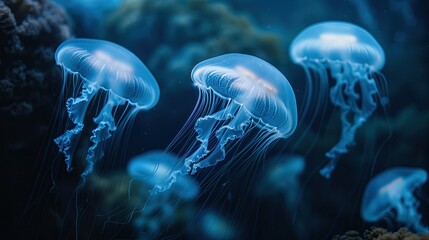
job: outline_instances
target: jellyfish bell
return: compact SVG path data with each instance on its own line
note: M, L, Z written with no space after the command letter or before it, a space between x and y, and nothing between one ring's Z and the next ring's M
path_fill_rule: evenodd
M329 64L333 62L338 62L339 64L343 62L348 62L352 64L365 65L373 71L377 71L381 70L385 62L385 55L383 50L377 41L364 29L354 24L343 22L329 21L312 25L302 31L293 41L290 48L290 55L293 62L297 64L301 64L305 61L317 61L321 63Z
M290 156L286 155L282 155L270 160L270 163L267 170L266 175L263 179L263 186L264 190L269 190L269 188L273 189L287 192L287 194L293 194L297 195L297 190L299 190L299 176L303 173L305 166L305 161L303 156L297 155L292 155Z
M190 200L194 199L198 196L199 192L199 187L198 182L188 175L182 175L177 177L175 182L173 184L173 191L178 198L185 200Z
M292 209L296 207L296 203L298 199L299 193L301 187L300 178L305 168L305 160L303 156L299 155L290 155L286 154L274 157L268 160L267 166L259 178L256 187L256 192L258 195L271 197L275 194L279 193L282 195L285 205L288 209Z
M72 39L64 42L58 47L55 55L56 63L62 67L64 74L64 81L73 80L73 86L71 90L72 96L68 96L66 105L69 118L75 124L74 128L68 130L54 141L65 156L68 171L72 171L72 160L81 133L84 127L84 119L90 103L99 91L103 90L107 95L104 106L93 120L97 127L93 129L90 139L92 144L88 149L86 157L87 166L81 175L83 178L92 172L94 163L104 155L99 148L100 143L111 137L111 133L117 129L114 108L123 105L127 107L119 120L123 126L139 111L149 109L156 105L159 98L159 87L151 73L137 57L126 49L114 43L102 40L90 39ZM64 93L69 91L63 89ZM66 82L63 87L66 88Z
M160 150L155 150L132 157L130 161L127 166L127 171L129 175L137 180L145 183L149 185L155 185L160 183L169 175L172 170L175 163L176 157L173 155Z
M419 202L415 197L413 193L416 189L422 186L427 180L428 176L426 171L420 168L404 167L396 167L384 171L373 178L366 187L363 196L361 206L361 215L364 220L370 222L376 222L383 218L394 209L396 212L396 221L409 227L413 227L415 231L428 233L429 229L428 227L423 225L421 221L421 215L418 211Z
M172 172L176 170L177 163L181 160L176 156L170 153L160 150L153 150L136 156L132 158L128 164L127 169L128 174L134 179L147 185L149 190L153 188L153 187L163 183L170 176ZM199 194L199 185L192 177L183 175L184 176L178 176L172 187L170 192L176 196L184 200L192 200Z
M220 239L224 240L231 239L239 239L243 238L243 235L236 223L222 214L217 211L213 209L204 209L197 214L196 221L189 228L189 236L193 239Z
M97 85L95 87L108 91L120 98L141 109L149 109L155 106L159 98L159 87L154 77L144 64L132 53L125 48L114 43L102 40L90 39L72 39L64 42L58 47L55 56L56 62L69 72L78 74L83 80Z
M193 80L195 85L206 90L210 89L221 98L233 101L235 105L242 107L245 112L256 119L260 120L260 125L277 132L281 137L286 138L290 136L294 131L297 123L296 104L293 90L285 76L271 64L253 56L242 54L226 54L221 56L215 57L204 61L196 65L191 74Z
M324 102L324 96L329 86L328 82L327 69L336 83L329 91L331 103L340 108L341 114L342 130L340 140L325 155L330 161L320 170L320 174L329 179L340 156L348 152L348 147L354 144L355 131L372 115L377 106L376 99L383 106L388 103L386 82L384 78L379 72L384 65L385 61L384 51L379 44L368 32L357 25L345 22L329 21L315 24L308 27L299 33L294 39L290 47L290 56L293 62L302 66L306 71L308 84L306 97L302 115L315 114L321 110L320 103ZM314 98L314 111L309 111ZM312 86L320 86L316 93Z

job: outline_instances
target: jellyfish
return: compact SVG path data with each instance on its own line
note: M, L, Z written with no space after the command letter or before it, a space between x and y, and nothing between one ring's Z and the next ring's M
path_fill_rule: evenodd
M428 177L426 170L420 168L406 167L395 167L384 171L373 178L366 187L363 196L361 206L361 215L364 220L368 222L376 222L384 217L394 210L396 211L396 221L407 226L412 228L417 232L428 233L429 229L428 227L423 225L421 221L422 215L418 212L419 202L412 193L426 182Z
M319 172L323 177L330 178L340 156L348 152L348 147L354 144L354 137L357 129L370 117L377 107L377 97L382 106L388 103L385 79L378 71L383 67L385 60L384 51L375 39L365 30L356 25L350 23L330 21L315 24L306 28L296 36L290 47L290 56L293 62L302 66L306 71L310 87L305 106L308 106L313 95L311 84L321 84L320 90L324 91L328 85L327 71L335 81L335 85L329 91L331 103L340 109L341 114L342 130L340 140L325 154L329 161ZM315 102L321 102L319 98Z
M164 181L175 168L180 159L173 154L159 150L153 150L136 156L131 159L127 167L127 171L132 180L141 184L140 191L145 191L140 194L150 196L142 209L138 211L138 215L133 222L136 229L143 234L142 238L146 239L157 235L161 229L162 225L175 218L175 212L180 202L185 201L190 201L196 198L199 193L199 185L191 176L181 175L177 177L176 182L171 186L170 191L161 192L151 195L150 190L156 185Z
M133 54L126 49L111 42L92 39L72 39L64 42L57 49L55 55L56 62L63 70L64 81L63 94L70 92L72 96L68 96L66 107L69 118L75 126L71 129L66 130L63 134L54 140L64 155L68 171L72 170L72 159L84 126L84 119L91 101L101 90L105 97L100 100L97 107L104 104L97 116L93 120L97 127L92 132L90 139L92 145L88 148L86 158L87 166L81 174L83 178L93 171L94 163L104 156L99 144L112 136L112 132L117 129L115 122L115 114L120 113L119 121L125 124L139 111L153 108L159 99L159 87L153 76L141 61ZM117 107L122 105L126 106L124 111L116 111ZM67 81L72 81L72 89L67 89Z
M242 237L239 228L232 221L222 214L217 211L213 209L207 209L202 211L198 215L195 222L190 228L190 234L192 239L220 239L224 240L231 239L241 239Z
M255 155L263 155L267 147L274 141L281 138L288 138L295 130L297 123L297 113L295 96L291 86L285 76L273 66L261 59L250 55L236 53L232 53L211 58L201 62L194 67L191 74L194 85L199 89L199 99L189 121L198 118L194 125L197 141L190 139L193 143L190 148L191 150L185 152L184 166L180 170L173 172L170 183L174 182L176 174L195 174L199 169L213 166L224 159L228 150L227 144L233 142L237 145L247 132L256 129L256 134L251 141L241 145L235 157L239 157L240 153L251 152ZM161 191L168 189L169 184L164 184L156 187ZM186 135L179 133L178 140Z
M257 189L257 192L262 195L275 193L279 192L283 195L286 207L290 209L294 208L296 203L301 185L299 181L300 176L304 170L305 166L305 162L303 157L298 155L282 155L269 160L269 165L263 175Z

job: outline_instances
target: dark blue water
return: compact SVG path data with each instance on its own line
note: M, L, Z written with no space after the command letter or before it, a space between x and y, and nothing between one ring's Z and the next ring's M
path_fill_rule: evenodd
M338 1L332 0L268 1L132 0L87 3L58 1L59 7L48 1L17 1L1 0L0 5L0 90L2 184L2 212L6 236L17 239L73 239L328 239L352 229L362 233L374 225L393 231L407 224L395 222L395 210L385 219L370 224L360 217L361 199L366 185L377 173L394 166L418 167L429 171L429 67L429 23L426 16L427 5L424 0ZM308 83L303 69L289 59L289 47L294 37L309 25L326 20L350 22L364 28L379 42L385 53L385 65L380 71L387 81L389 103L383 108L379 103L376 110L357 131L354 145L342 156L331 178L326 180L317 172L328 162L324 154L339 140L341 129L339 110L330 103L326 91L322 110L302 119L292 137L274 142L268 147L264 156L256 157L250 153L238 154L243 145L252 143L254 131L232 148L224 161L193 176L200 185L200 195L191 200L172 198L165 203L173 206L172 212L162 219L155 213L149 217L160 227L157 231L138 228L135 222L149 195L146 191L138 192L126 172L127 162L133 156L154 149L167 149L191 115L200 94L190 78L192 68L202 60L228 53L243 53L256 56L270 63L286 76L294 91L298 107L304 105ZM82 159L88 146L90 130L83 133L75 155L75 169L69 173L53 141L64 129L67 122L64 99L60 99L63 81L62 74L53 57L56 47L65 40L73 37L103 39L122 45L141 59L157 80L161 90L159 102L154 108L137 114L134 123L128 126L120 137L115 136L104 145L105 155L96 165L93 176L80 188L80 171L86 166ZM267 185L264 180L279 156L301 155L305 160L305 169L292 180L287 175ZM429 184L425 183L412 193L422 202L418 208L424 225L429 225ZM176 142L168 150L183 157L190 142ZM95 100L85 119L90 129L92 120L99 111ZM330 88L335 82L331 77L328 81ZM204 225L207 221L210 226L206 231ZM69 83L67 93L74 87ZM194 134L191 126L187 133Z

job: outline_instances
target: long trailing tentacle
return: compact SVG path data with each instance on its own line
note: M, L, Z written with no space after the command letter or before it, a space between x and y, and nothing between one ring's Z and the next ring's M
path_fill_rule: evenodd
M174 209L173 202L169 199L171 194L165 192L149 197L144 207L139 212L139 213L133 222L137 230L138 228L142 238L147 239L156 239L156 237L159 233L165 221L171 218L174 213Z
M243 137L246 131L246 129L251 123L250 119L251 119L250 115L243 110L239 110L234 119L228 124L223 126L216 131L216 136L218 140L218 143L215 148L211 151L209 155L200 161L193 164L191 174L195 174L199 168L204 168L215 165L221 161L225 158L226 152L225 145L230 141Z
M219 121L226 120L233 117L235 113L239 107L235 102L231 102L227 107L215 113L198 119L196 123L194 128L197 134L197 140L201 143L197 150L185 159L184 166L181 170L182 174L186 174L192 171L192 165L197 162L206 157L210 153L209 146L209 142L211 134L215 126Z
M173 171L163 184L156 185L149 193L154 194L168 190L175 181L179 174L185 175L195 173L197 168L202 167L202 163L196 164L203 159L215 159L211 156L213 153L218 154L219 149L215 148L213 151L209 150L209 142L214 130L221 121L226 121L234 117L240 109L241 106L232 101L223 109L210 115L199 118L194 126L194 130L196 131L197 135L196 139L201 143L196 150L186 158L183 166L177 170ZM219 142L222 142L222 151L225 151L224 146L227 142L226 135L220 133L229 132L222 126L215 132ZM220 158L213 163L214 164L222 159ZM206 160L210 162L215 160ZM231 136L230 139L234 139Z
M401 223L406 224L408 228L409 227L413 228L417 233L429 233L429 227L424 225L422 222L422 216L417 210L419 206L419 201L413 196L412 191L409 191L404 193L403 197L402 206L399 206L395 208L397 211L397 221Z
M94 120L98 127L92 130L92 134L90 140L92 143L88 150L86 158L87 165L84 171L81 175L84 178L93 171L94 163L105 155L102 150L98 148L101 143L106 140L112 136L111 132L115 131L116 127L115 120L112 114L113 108L118 105L126 103L123 99L120 99L109 93L109 98L106 104L102 109L99 114Z
M340 156L348 152L348 147L354 144L354 138L357 130L367 119L375 111L376 107L375 97L377 93L377 87L374 79L368 78L367 70L362 66L353 66L350 64L345 64L337 68L333 67L332 74L337 82L330 92L330 98L333 104L341 109L341 116L342 128L341 137L338 143L327 152L326 155L329 159L328 164L320 170L320 174L329 179L332 173ZM355 91L359 85L360 92Z
M71 97L67 99L66 106L69 118L76 126L72 129L68 130L60 136L55 139L54 141L57 145L59 147L59 151L65 155L65 162L67 166L67 171L71 171L73 169L72 165L72 161L73 155L79 139L81 133L84 126L84 117L89 103L96 93L96 89L94 85L89 83L85 81L82 92L80 96L76 98Z

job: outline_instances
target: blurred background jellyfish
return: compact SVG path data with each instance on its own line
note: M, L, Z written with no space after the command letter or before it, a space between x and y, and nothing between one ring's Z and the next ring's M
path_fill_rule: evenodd
M178 176L175 183L171 186L170 191L161 192L156 194L149 194L149 192L154 186L163 182L175 168L179 159L175 156L169 153L158 150L153 150L136 156L131 159L127 167L127 171L131 178L130 185L135 181L138 185L137 189L141 196L148 196L147 200L141 208L137 206L131 216L136 215L132 222L139 233L138 235L143 239L154 238L160 233L161 227L172 223L178 216L177 209L182 201L190 201L196 198L199 193L199 185L191 176L183 175Z
M188 123L199 116L195 124L194 129L197 135L191 146L185 154L184 167L172 175L172 182L177 173L188 174L195 174L199 168L205 168L216 164L224 159L228 151L227 144L233 140L240 139L250 130L257 129L257 134L250 142L241 145L238 154L251 151L255 155L263 155L267 147L275 140L281 138L288 138L295 130L297 123L296 102L294 93L290 84L283 74L270 64L261 59L248 55L235 53L223 55L206 60L196 65L191 73L194 84L199 90L199 99ZM161 190L168 189L168 186L157 186ZM177 139L184 135L180 132Z
M305 69L309 83L306 102L302 114L309 114L308 110L314 90L311 85L320 86L316 93L323 96L328 87L328 71L336 83L330 90L330 99L333 104L340 108L341 114L342 130L339 142L326 153L330 161L320 170L320 174L329 179L335 167L340 155L348 152L348 147L354 143L355 132L372 114L376 108L376 101L377 95L382 105L388 104L386 85L383 75L377 73L383 66L385 62L384 51L375 39L365 30L356 25L350 23L333 21L314 24L301 31L294 39L290 47L290 56L293 62L300 65ZM319 104L321 99L316 99L315 104Z
M63 98L67 93L68 97L66 104L69 119L74 123L74 128L64 131L66 132L54 140L64 155L68 171L72 171L72 159L78 144L80 135L84 127L84 119L92 99L102 90L101 96L98 100L97 108L102 107L98 114L93 120L97 127L92 132L90 139L92 145L88 148L86 158L87 165L81 176L85 177L93 171L94 163L103 156L103 151L99 148L100 143L111 137L111 133L116 130L115 114L119 115L119 123L126 124L138 111L150 109L157 103L159 96L159 87L153 76L141 61L133 54L123 47L108 41L89 39L72 39L64 42L58 47L55 55L56 63L62 67L65 82L62 90ZM119 105L124 105L125 109L121 111L116 110Z
M305 161L303 157L298 155L281 155L269 160L269 165L265 171L257 186L257 190L258 194L263 195L271 195L274 193L281 193L284 199L285 205L289 210L294 208L299 195L299 193L301 186L299 179L305 168Z
M210 209L208 210L204 210L200 212L195 221L190 228L189 234L191 235L191 239L206 239L211 240L217 239L221 240L234 239L239 239L242 237L238 228L231 220L219 213L215 210Z
M420 168L404 167L395 167L384 171L373 178L366 187L363 196L361 206L361 215L364 220L368 222L376 222L389 215L394 211L393 218L395 218L398 223L406 225L406 227L413 228L416 232L423 233L428 233L429 229L428 227L423 225L421 221L422 215L418 212L419 200L415 197L413 193L416 189L421 187L427 180L427 174L426 170Z

